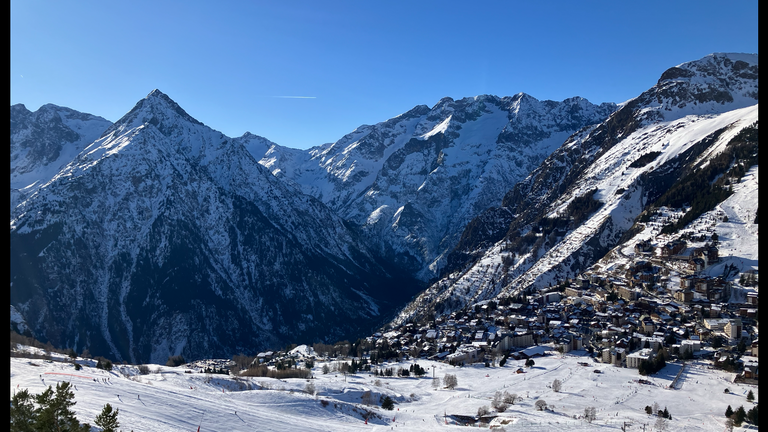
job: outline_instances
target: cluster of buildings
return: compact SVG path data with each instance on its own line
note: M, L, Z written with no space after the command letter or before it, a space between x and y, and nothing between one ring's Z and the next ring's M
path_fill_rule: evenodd
M757 292L748 294L744 303L730 302L732 285L721 277L702 276L699 272L719 260L717 247L711 244L695 248L685 255L687 246L684 240L676 240L654 247L649 240L638 243L630 263L610 272L590 272L528 297L524 303L486 301L466 310L420 324L407 323L371 339L375 344L386 338L388 346L397 348L404 354L459 364L479 362L494 363L504 354L524 358L541 353L531 348L545 343L559 351L586 350L599 361L617 366L635 368L644 360L652 360L661 353L668 359L678 357L719 356L741 343L745 355L757 356L756 318L757 314Z
M372 358L385 350L391 355L393 351L400 357L425 358L458 365L482 362L495 365L503 358L528 359L553 349L565 353L576 350L585 350L597 361L619 367L638 368L644 360L650 361L662 354L666 360L677 358L709 357L715 360L744 356L744 375L757 379L757 292L753 291L744 296L731 296L733 278L704 276L700 272L719 261L718 247L711 243L690 249L684 240L676 239L657 245L649 240L636 243L633 256L622 265L613 265L608 270L592 271L531 295L482 302L456 312L417 323L409 322L367 337L364 355ZM733 302L736 297L743 298L743 302Z

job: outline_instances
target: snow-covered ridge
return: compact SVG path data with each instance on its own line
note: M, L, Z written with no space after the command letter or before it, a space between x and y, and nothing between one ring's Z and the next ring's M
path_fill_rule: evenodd
M613 104L594 105L582 98L571 98L562 102L540 101L523 93L510 97L484 95L459 99L443 98L432 108L421 105L385 122L361 126L335 143L308 150L304 155L274 145L264 152L264 147L249 147L260 163L335 209L341 216L361 227L371 243L376 244L382 254L412 256L421 278L433 277L444 264L446 254L453 248L464 225L481 211L497 203L500 197L555 149L572 133L588 124L600 122L616 108Z
M103 118L50 104L43 105L36 112L31 112L22 104L11 106L11 158L10 162L11 212L23 197L27 196L49 181L86 146L92 142L110 126L111 122Z

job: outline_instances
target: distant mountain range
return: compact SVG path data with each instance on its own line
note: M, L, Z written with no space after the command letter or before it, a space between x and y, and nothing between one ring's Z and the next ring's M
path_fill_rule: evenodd
M457 100L444 98L431 108L420 105L397 117L372 126L362 126L334 143L300 152L275 145L255 136L242 137L243 143L260 163L277 175L324 202L343 218L359 227L369 245L382 255L426 280L436 276L445 263L446 256L454 248L465 225L480 212L498 203L500 197L535 168L570 135L583 127L603 121L617 108L615 104L605 103L597 106L578 96L561 102L538 100L523 93L511 97L481 96Z
M187 359L238 354L295 342L331 341L362 336L392 318L401 321L432 313L446 313L474 302L545 285L585 269L626 238L639 217L667 189L715 154L744 128L757 128L757 54L716 54L666 70L654 87L621 106L605 103L598 106L578 97L559 102L541 101L523 93L511 97L481 96L456 100L445 98L431 108L423 105L374 126L361 126L336 142L304 150L285 148L251 133L232 139L199 123L161 91L153 91L117 122L47 104L33 114L22 105L11 106L11 293L12 327L58 345L120 360L163 362L171 355L183 354Z

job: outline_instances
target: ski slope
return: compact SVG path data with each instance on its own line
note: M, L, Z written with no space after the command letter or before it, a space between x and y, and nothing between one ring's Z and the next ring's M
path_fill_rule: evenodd
M312 382L317 390L316 396L304 392L308 379L235 378L231 376L199 373L184 367L149 366L150 374L140 376L137 366L117 365L109 372L94 368L94 360L76 359L85 366L78 372L65 358L52 355L53 361L11 357L11 395L22 388L37 394L61 381L70 381L76 388L74 409L80 421L92 423L107 402L119 410L120 429L151 432L202 431L265 431L288 430L313 431L404 431L467 430L454 415L476 417L479 406L490 406L495 391L516 393L522 399L502 412L487 425L510 430L619 430L627 422L632 430L655 430L656 417L645 414L645 407L657 403L662 410L666 407L673 418L667 422L667 431L723 431L725 423L724 413L728 404L735 410L742 404L747 411L754 405L745 399L751 388L757 397L757 386L732 383L734 374L710 369L708 360L688 363L673 390L669 387L682 366L671 362L655 376L641 377L635 369L619 368L595 362L580 350L562 356L555 353L536 359L534 367L524 368L523 361L509 360L504 367L484 367L480 364L461 368L424 360L417 362L429 372L422 378L377 377L367 373L345 376L339 373L322 374L323 362L316 362ZM376 396L390 396L396 403L393 412L362 404L362 396L367 390ZM432 375L440 379L447 373L455 374L459 383L456 389L433 388ZM591 425L580 418L586 407L596 407L597 418ZM537 411L533 404L541 398L551 407L550 411ZM562 382L562 390L556 393L549 386L556 378ZM380 367L409 367L413 360ZM373 412L366 424L362 416L366 410ZM640 377L651 384L638 384ZM521 367L524 373L514 373Z

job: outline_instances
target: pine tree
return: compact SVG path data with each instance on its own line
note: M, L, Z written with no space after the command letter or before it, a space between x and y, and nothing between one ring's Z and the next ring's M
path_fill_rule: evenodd
M394 401L388 396L386 396L383 401L381 407L387 410L393 410L394 408Z
M76 403L74 400L74 395L69 382L65 381L57 384L55 392L50 386L42 393L35 396L35 400L38 406L35 412L35 429L39 431L89 431L91 427L87 424L81 425L76 418L72 408Z
M754 401L754 395L752 390L749 390L749 391L746 397L746 400L750 402Z
M746 419L746 412L742 405L734 412L733 419L734 421L734 425L738 427L742 425L742 424Z
M119 409L115 409L114 411L108 402L104 407L101 413L96 417L94 421L95 425L101 427L103 432L116 432L119 425L118 419Z
M755 425L756 427L758 424L758 410L757 406L755 406L748 411L747 410L746 417L747 421Z
M734 413L732 408L729 404L725 412L725 416L726 418L730 418L733 414Z
M35 409L33 403L33 397L29 394L28 390L24 389L13 395L11 400L10 415L10 432L33 432L34 430L32 426L35 418Z

